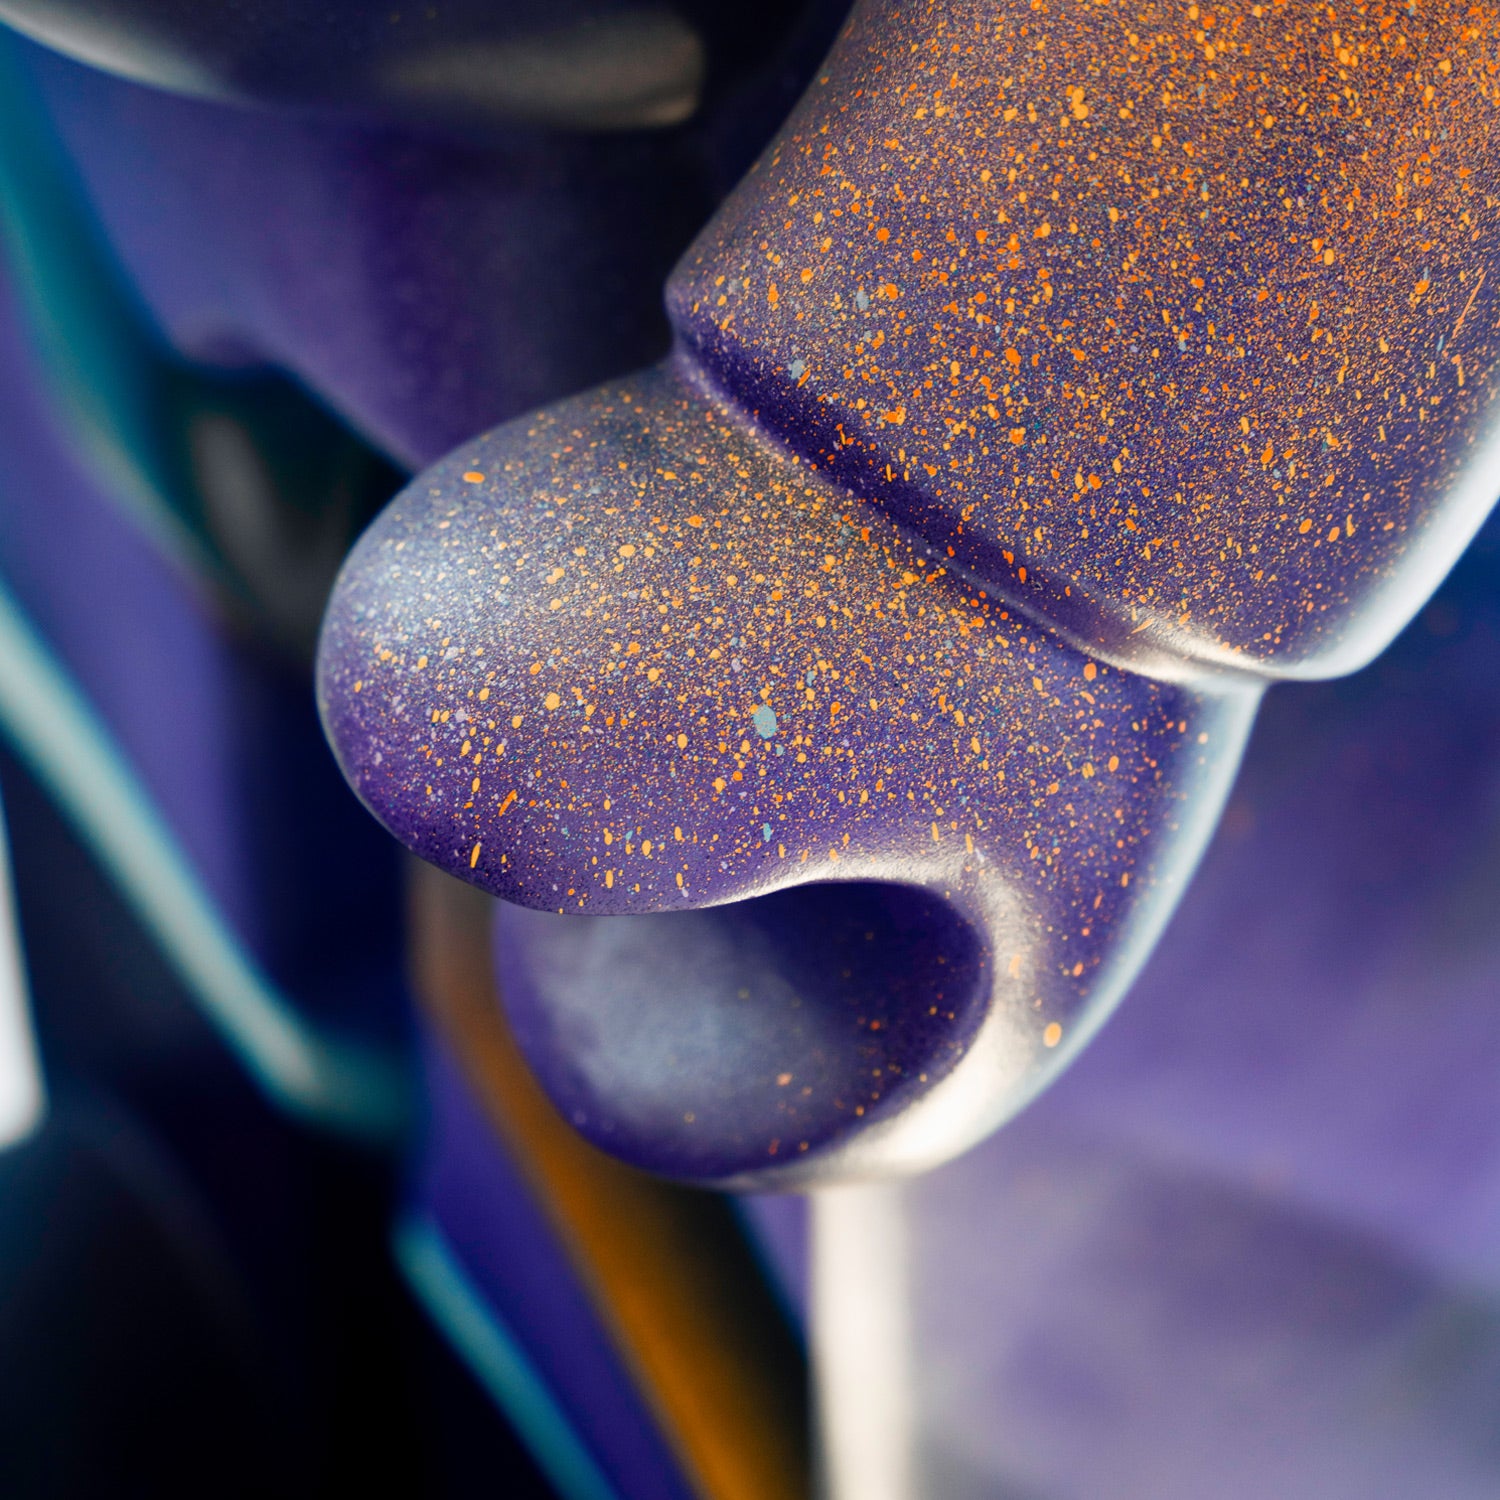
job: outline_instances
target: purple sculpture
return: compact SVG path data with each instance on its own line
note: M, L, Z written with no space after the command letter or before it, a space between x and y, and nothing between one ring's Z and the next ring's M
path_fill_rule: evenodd
M1380 651L1461 551L1491 499L1494 20L1478 10L1078 6L866 3L785 131L668 283L672 357L477 439L469 433L659 356L667 341L653 292L776 96L755 79L800 10L683 3L200 6L169 0L0 0L0 14L55 47L188 100L20 48L104 232L148 310L120 358L54 237L17 235L16 301L39 345L8 344L13 502L0 519L1 598L77 685L18 716L13 650L4 725L105 856L143 841L101 789L130 771L207 896L193 911L139 858L130 890L187 942L213 917L286 994L287 1025L390 1031L401 936L414 935L428 1104L395 1244L406 1276L564 1495L777 1495L801 1484L799 1363L767 1302L731 1223L737 1207L601 1162L529 1093L483 968L490 903L417 866L406 921L380 832L326 782L300 661L268 663L222 625L301 648L344 537L385 470L360 440L424 473L350 560L323 642L320 707L351 783L407 847L495 895L493 958L513 1031L565 1120L631 1164L718 1187L801 1186L933 1166L1018 1109L1079 1052L1151 951L1215 822L1266 682L1352 670ZM1023 1121L965 1159L907 1183L821 1192L811 1321L825 1487L860 1500L993 1494L1481 1496L1492 1489L1494 1179L1485 1078L1496 1050L1484 894L1493 875L1493 530L1400 643L1360 678L1274 696L1202 875L1138 982L1131 1014ZM121 499L97 422L177 446L127 478L166 479L186 567ZM253 1240L265 1215L198 1112L185 1133ZM391 1119L319 1087L266 1092L312 1120ZM0 138L0 194L14 235L15 136ZM90 1058L123 1059L108 1027L86 1031Z
M634 1162L706 1179L790 1169L877 1138L882 1161L925 1165L989 1129L1078 1040L1090 1000L1114 1000L1172 881L1210 826L1188 799L1216 806L1249 719L1247 694L1218 697L1132 675L1081 656L955 577L890 522L696 393L672 368L560 408L461 450L399 499L354 552L324 630L320 688L329 735L360 796L416 852L516 902L551 908L552 918L501 917L517 963L502 976L534 1064L579 1128ZM829 975L808 989L794 972L810 926L827 928ZM812 895L815 912L769 893L829 879L862 883ZM680 912L752 896L760 903L706 925ZM875 956L880 982L868 989L838 977ZM885 928L927 933L914 947Z
M507 899L498 927L502 987L534 1066L559 1105L592 1139L639 1165L713 1182L808 1181L928 1166L980 1138L1046 1083L1116 1002L1153 941L1215 820L1264 679L1346 671L1376 654L1442 576L1487 510L1492 304L1477 224L1487 212L1489 97L1458 80L1483 77L1484 31L1472 18L1359 19L1337 37L1310 4L1225 16L1037 9L1013 27L982 5L859 6L820 79L667 286L679 348L665 365L465 444L400 496L352 554L324 627L319 698L339 760L367 805L417 853Z

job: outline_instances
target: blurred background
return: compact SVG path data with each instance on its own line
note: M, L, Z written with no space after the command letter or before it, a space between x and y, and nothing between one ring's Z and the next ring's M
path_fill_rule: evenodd
M1492 521L1427 608L1380 661L1342 682L1273 689L1202 871L1123 1010L1057 1088L984 1146L926 1178L847 1199L723 1198L655 1182L598 1156L553 1114L515 1053L492 987L486 898L408 860L349 793L323 741L311 694L311 656L323 602L351 541L410 474L474 432L658 357L669 343L659 290L674 262L812 77L847 8L831 2L395 6L0 0L0 746L6 853L0 890L0 1492L7 1496L380 1495L732 1500L809 1494L813 1425L862 1402L870 1468L855 1494L992 1500L1489 1497L1500 1492L1500 528Z

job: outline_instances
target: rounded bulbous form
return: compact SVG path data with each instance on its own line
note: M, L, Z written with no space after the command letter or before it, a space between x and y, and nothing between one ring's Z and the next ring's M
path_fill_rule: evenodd
M318 689L327 732L352 786L393 833L424 858L536 914L504 912L497 930L501 982L537 1074L579 1129L636 1164L705 1181L804 1180L924 1167L970 1144L1038 1089L1120 997L1210 829L1252 716L1251 689L1157 682L1089 657L995 603L874 509L757 431L674 362L499 429L439 463L393 502L348 560L324 626Z
M666 291L679 349L668 363L467 443L400 496L350 558L326 622L320 683L326 725L348 776L377 816L416 852L516 905L497 920L497 963L521 1041L560 1108L596 1141L639 1165L718 1184L791 1184L918 1169L963 1149L1030 1099L1110 1011L1160 930L1217 814L1264 682L1348 671L1379 652L1433 589L1491 507L1500 469L1492 436L1496 350L1493 17L1430 4L1331 23L1311 0L1216 13L1052 0L1006 15L977 0L911 4L867 0L780 135L677 268Z

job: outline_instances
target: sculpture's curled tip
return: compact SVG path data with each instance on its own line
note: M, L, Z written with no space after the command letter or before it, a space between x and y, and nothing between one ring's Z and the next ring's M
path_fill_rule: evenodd
M320 687L326 724L347 773L374 812L417 853L536 913L500 917L500 966L521 1040L560 1107L591 1137L637 1164L713 1182L816 1180L925 1166L959 1150L1025 1102L1109 1010L1147 950L1215 818L1263 680L1347 671L1382 649L1456 557L1492 502L1496 295L1484 230L1495 223L1491 14L1422 4L1331 25L1311 0L1218 13L1060 0L1004 15L977 0L901 5L869 0L778 139L671 278L667 300L681 344L672 362L474 441L412 485L353 554L326 621Z
M969 1143L1028 1095L1117 997L1208 827L1248 726L1250 696L1155 682L1088 658L994 603L872 509L738 419L670 364L503 428L436 466L390 507L347 564L324 630L319 691L328 732L348 776L373 812L416 853L516 904L553 916L503 916L501 974L537 1071L579 1128L636 1163L713 1181L778 1170L801 1176L924 1166Z

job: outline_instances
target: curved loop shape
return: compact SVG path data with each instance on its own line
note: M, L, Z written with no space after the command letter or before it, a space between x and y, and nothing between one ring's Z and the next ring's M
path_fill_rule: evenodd
M415 852L513 902L559 914L556 930L507 916L522 958L509 977L520 1004L552 1009L552 1023L521 1025L540 1075L582 1129L639 1164L707 1180L744 1179L792 1158L794 1175L923 1167L972 1142L1041 1083L1118 996L1207 834L1249 726L1253 691L1161 683L1091 660L982 596L890 521L743 422L675 362L501 429L437 465L391 506L350 557L324 630L319 692L327 729L347 776L369 808ZM887 995L934 997L938 956L970 975L961 1001L872 1060L891 1080L861 1087L850 1062L895 1016L878 994L815 998L831 1028L800 1043L787 1027L764 1025L768 1007L790 1002L806 947L806 914L790 913L753 961L761 1021L742 1028L711 1018L705 954L745 949L739 919L601 931L599 917L713 907L833 880L913 886L901 909L942 908L952 940L940 954L886 952ZM719 1074L683 1066L685 1050L703 1064L716 1046L746 1113L711 1130L690 1102ZM662 932L682 933L673 979L611 988L597 977L639 963L656 973ZM584 1041L576 995L611 1004ZM570 1002L557 975L591 970ZM629 1052L611 1039L617 1026L636 1032Z
M1345 671L1378 652L1440 578L1490 506L1494 306L1481 231L1491 218L1489 18L1418 5L1388 24L1371 11L1336 35L1310 1L1195 16L1159 7L1046 0L1008 17L975 0L869 0L768 155L682 262L667 291L681 346L669 363L468 443L400 496L349 560L325 626L319 700L341 764L376 816L422 856L541 916L501 915L501 974L538 1076L584 1132L638 1165L724 1184L818 1181L925 1167L965 1147L1026 1102L1110 1010L1150 946L1213 824L1265 680ZM869 966L861 944L908 923L922 931Z

